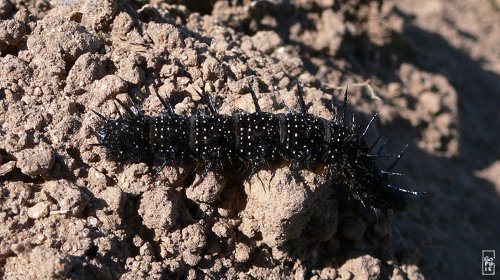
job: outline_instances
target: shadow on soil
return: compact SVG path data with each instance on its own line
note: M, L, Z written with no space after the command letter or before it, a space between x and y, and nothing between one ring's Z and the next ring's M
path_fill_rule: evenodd
M498 104L500 104L500 76L492 71L485 70L481 61L474 60L466 53L449 44L445 38L438 34L429 32L413 25L411 17L398 10L400 16L406 21L403 33L394 33L388 45L381 47L375 46L364 36L354 37L344 40L340 56L347 59L356 67L352 71L367 78L374 77L386 83L399 81L397 72L402 63L408 63L423 71L441 75L447 79L457 92L458 102L459 153L457 157L451 158L437 157L415 147L407 154L407 160L401 163L400 170L408 174L405 179L420 191L427 191L432 194L424 199L415 203L408 211L400 214L395 220L409 246L418 247L422 255L418 264L425 275L431 278L472 278L480 275L481 250L488 249L500 250L500 241L496 235L500 232L500 224L495 221L500 210L500 199L493 183L480 177L477 173L487 168L500 159L500 151L497 147L500 133ZM405 139L396 139L396 146L411 142L418 137L419 132L406 121L400 118L389 125ZM465 36L470 40L475 39Z

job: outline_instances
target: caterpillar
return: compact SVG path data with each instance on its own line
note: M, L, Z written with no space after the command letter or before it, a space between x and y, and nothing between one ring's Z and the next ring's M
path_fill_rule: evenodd
M378 115L378 111L371 119L363 131L357 131L354 123L346 124L346 114L348 91L346 86L341 114L336 114L330 121L307 113L301 86L297 83L298 114L292 112L275 114L262 111L255 93L250 85L250 91L255 109L254 113L241 112L230 115L219 114L207 92L200 93L201 100L208 108L210 113L187 116L175 114L170 102L156 94L166 111L159 116L148 116L143 114L131 96L135 112L121 101L116 100L127 112L127 116L121 115L116 119L110 119L94 111L103 121L97 131L97 145L105 147L107 157L115 161L148 162L152 160L163 168L168 165L197 162L205 165L201 178L205 178L208 172L217 170L224 161L248 163L253 173L261 164L278 164L286 161L295 167L309 167L319 163L326 167L330 174L342 176L349 195L367 207L385 210L389 209L404 210L407 206L407 194L419 195L419 192L406 190L393 185L389 179L392 170L403 155L407 146L398 154L393 162L384 171L379 168L376 162L387 142L380 147L377 153L371 153L380 137L369 147L365 139L368 130Z

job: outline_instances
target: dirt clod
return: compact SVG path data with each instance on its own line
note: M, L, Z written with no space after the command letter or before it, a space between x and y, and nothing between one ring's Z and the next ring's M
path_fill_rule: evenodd
M71 183L66 180L60 180L56 181L50 181L44 184L43 191L50 197L56 200L59 207L58 211L62 211L71 215L75 216L81 213L85 208L89 200L87 196L81 192L77 186Z
M55 160L55 155L54 151L51 146L43 142L33 148L29 149L25 149L15 154L17 159L17 165L21 170L25 174L31 176L46 175L53 165Z
M216 201L224 187L224 178L217 176L211 171L202 181L200 176L195 177L195 183L186 189L186 197L194 201L206 203L212 203Z
M178 214L177 212L175 195L169 193L169 191L157 186L155 189L145 192L142 196L138 212L141 216L143 220L143 224L150 229L158 229L167 230L174 225Z

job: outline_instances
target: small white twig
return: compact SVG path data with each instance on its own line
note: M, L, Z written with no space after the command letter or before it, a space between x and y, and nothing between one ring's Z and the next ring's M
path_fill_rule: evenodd
M370 95L370 97L371 99L382 100L375 92L371 86L370 84L370 80L369 79L365 81L360 83L347 84L350 88L354 88L365 87ZM333 89L337 90L341 90L346 88L346 86L335 86L328 83L325 83L325 85Z

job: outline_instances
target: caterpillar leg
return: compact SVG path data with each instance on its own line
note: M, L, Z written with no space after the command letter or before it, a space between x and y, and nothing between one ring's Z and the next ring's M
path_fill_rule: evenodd
M250 162L250 170L249 177L250 177L255 174L257 170L260 165L260 161L256 160L254 160Z
M200 176L200 181L205 179L209 172L212 171L216 170L220 165L218 162L215 162L211 161L213 162L208 162L205 166L201 175Z
M170 166L173 165L173 161L169 159L163 159L161 164L158 168L155 174L155 176L158 176L161 172L166 166Z

